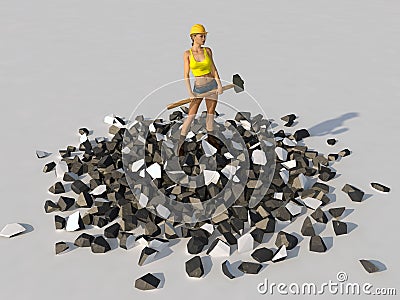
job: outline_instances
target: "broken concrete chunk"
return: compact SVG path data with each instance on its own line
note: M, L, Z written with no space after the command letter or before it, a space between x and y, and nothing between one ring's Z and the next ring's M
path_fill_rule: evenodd
M324 252L328 249L327 248L323 240L320 236L316 235L315 235L311 237L309 245L309 250L315 252Z
M2 230L1 229L0 236L7 237L9 238L17 235L27 230L26 229L26 228L20 224L18 223L9 223L11 224L7 224Z
M86 233L82 233L82 234L78 236L74 242L74 246L75 245L78 247L91 247L92 242L94 241L95 237L91 235Z
M301 232L303 236L313 236L315 235L315 231L312 224L311 219L307 216L304 221L301 230Z
M198 278L204 275L204 270L202 262L200 256L194 256L194 257L185 262L185 268L186 272L189 277L194 277Z
M237 241L238 248L238 252L241 253L253 250L254 243L254 239L252 235L250 233L246 233L238 238Z
M60 182L56 182L54 185L49 188L49 192L55 194L60 194L65 192L65 190L63 184Z
M65 242L61 241L62 242L57 242L55 245L55 249L56 255L65 251L68 249L69 249L69 247Z
M349 184L345 184L342 189L343 192L347 193L351 200L357 202L361 202L363 198L364 194L364 192L357 188Z
M251 255L255 260L261 263L266 262L271 260L273 256L274 255L272 250L268 249L269 248L261 247L263 248L256 249Z
M142 290L152 290L158 288L160 283L160 279L150 273L147 273L147 274L139 278L135 281L135 288Z
M217 257L222 256L229 256L230 254L230 246L226 243L218 238L211 243L211 244L209 248L206 253L211 256Z
M247 274L258 274L262 267L262 265L258 263L248 262L242 262L238 267L239 270Z
M95 237L91 245L91 251L94 253L106 253L106 252L111 250L111 248L109 244L104 238L103 236L99 236Z
M388 193L390 190L390 188L386 186L385 186L382 184L376 182L372 182L370 183L372 187L373 188L381 192L383 192Z

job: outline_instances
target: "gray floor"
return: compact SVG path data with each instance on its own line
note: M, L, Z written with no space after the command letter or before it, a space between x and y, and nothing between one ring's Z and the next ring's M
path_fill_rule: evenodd
M0 84L2 140L0 150L2 159L0 187L2 202L0 213L0 228L13 221L30 225L30 232L11 239L0 238L0 294L2 299L81 299L89 297L95 299L126 299L144 294L133 287L135 279L148 272L161 273L166 278L162 288L145 294L150 299L175 299L179 298L204 299L227 295L232 299L268 297L257 292L257 285L265 280L277 283L321 283L335 280L339 270L347 273L349 282L370 283L376 288L399 288L398 238L398 163L396 152L400 145L397 135L400 88L399 56L400 6L399 1L250 1L232 1L221 3L206 0L198 3L183 1L12 1L0 0ZM151 118L161 113L167 104L187 97L183 82L183 52L190 47L189 28L196 23L203 23L209 32L206 43L213 50L215 63L223 80L230 81L233 74L239 73L245 81L247 95L236 95L230 90L219 97L237 109L260 113L259 102L267 117L277 120L286 113L296 113L299 117L297 125L291 129L308 128L313 135L305 141L310 147L326 154L349 148L353 154L334 165L341 175L330 183L336 188L336 199L329 207L344 206L354 210L342 220L358 225L346 236L335 237L330 225L320 234L334 243L325 254L308 252L308 239L302 239L298 253L286 261L275 264L270 263L257 275L247 275L231 281L221 273L221 264L226 258L214 259L206 277L197 281L186 276L183 263L191 257L186 253L184 241L172 246L170 255L143 267L138 266L139 246L127 252L122 249L116 249L104 255L95 255L86 249L78 249L59 256L54 256L54 244L58 241L73 241L80 233L55 232L52 214L45 214L43 206L46 199L57 199L46 191L55 180L54 176L42 173L43 164L53 158L38 160L35 155L36 148L52 152L79 143L78 128L85 125L94 131L94 136L107 135L107 127L102 120L106 114L113 113L127 117L139 113ZM346 183L350 183L372 195L362 203L351 202L340 189ZM365 273L358 259L375 259L386 265L387 271L374 274ZM372 180L391 186L392 190L387 196L372 190L369 185ZM299 232L303 216L284 229L289 232ZM234 253L229 261L250 260L249 252L242 255ZM326 138L339 139L337 146L331 147L326 144ZM224 105L218 105L217 111L225 111ZM165 84L169 86L150 94ZM177 90L170 93L168 87Z

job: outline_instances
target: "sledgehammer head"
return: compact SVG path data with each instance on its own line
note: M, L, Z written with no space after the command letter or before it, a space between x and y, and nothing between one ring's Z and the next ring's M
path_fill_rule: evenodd
M232 81L234 85L234 89L236 93L242 92L244 89L244 82L238 74L234 74L233 76L233 80Z

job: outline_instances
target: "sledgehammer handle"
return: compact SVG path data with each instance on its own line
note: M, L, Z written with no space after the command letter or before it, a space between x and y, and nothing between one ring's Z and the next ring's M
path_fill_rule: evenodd
M170 104L167 107L167 109L171 109L177 107L191 102L191 98L187 98ZM203 98L212 95L216 93L217 89L214 89L212 90L202 94L198 94L197 93L196 98ZM223 92L224 91L234 87L236 85L232 84L229 84L222 87Z

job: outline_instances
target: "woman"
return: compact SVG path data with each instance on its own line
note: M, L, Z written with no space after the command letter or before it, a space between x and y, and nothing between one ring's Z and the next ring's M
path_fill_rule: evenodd
M186 85L191 101L189 107L188 117L184 122L182 126L178 147L180 156L183 156L183 147L181 147L188 132L191 124L197 113L200 104L203 98L196 97L196 94L201 94L216 89L216 93L213 95L207 96L206 101L207 112L206 119L206 127L208 134L207 139L210 144L217 148L219 143L212 137L215 110L218 98L218 95L223 93L222 86L217 69L213 61L211 48L207 47L203 47L208 32L207 32L202 24L194 24L190 31L190 36L192 40L192 47L184 52L183 58L184 62L184 76ZM193 90L192 92L190 81L190 69L195 77L195 81Z

